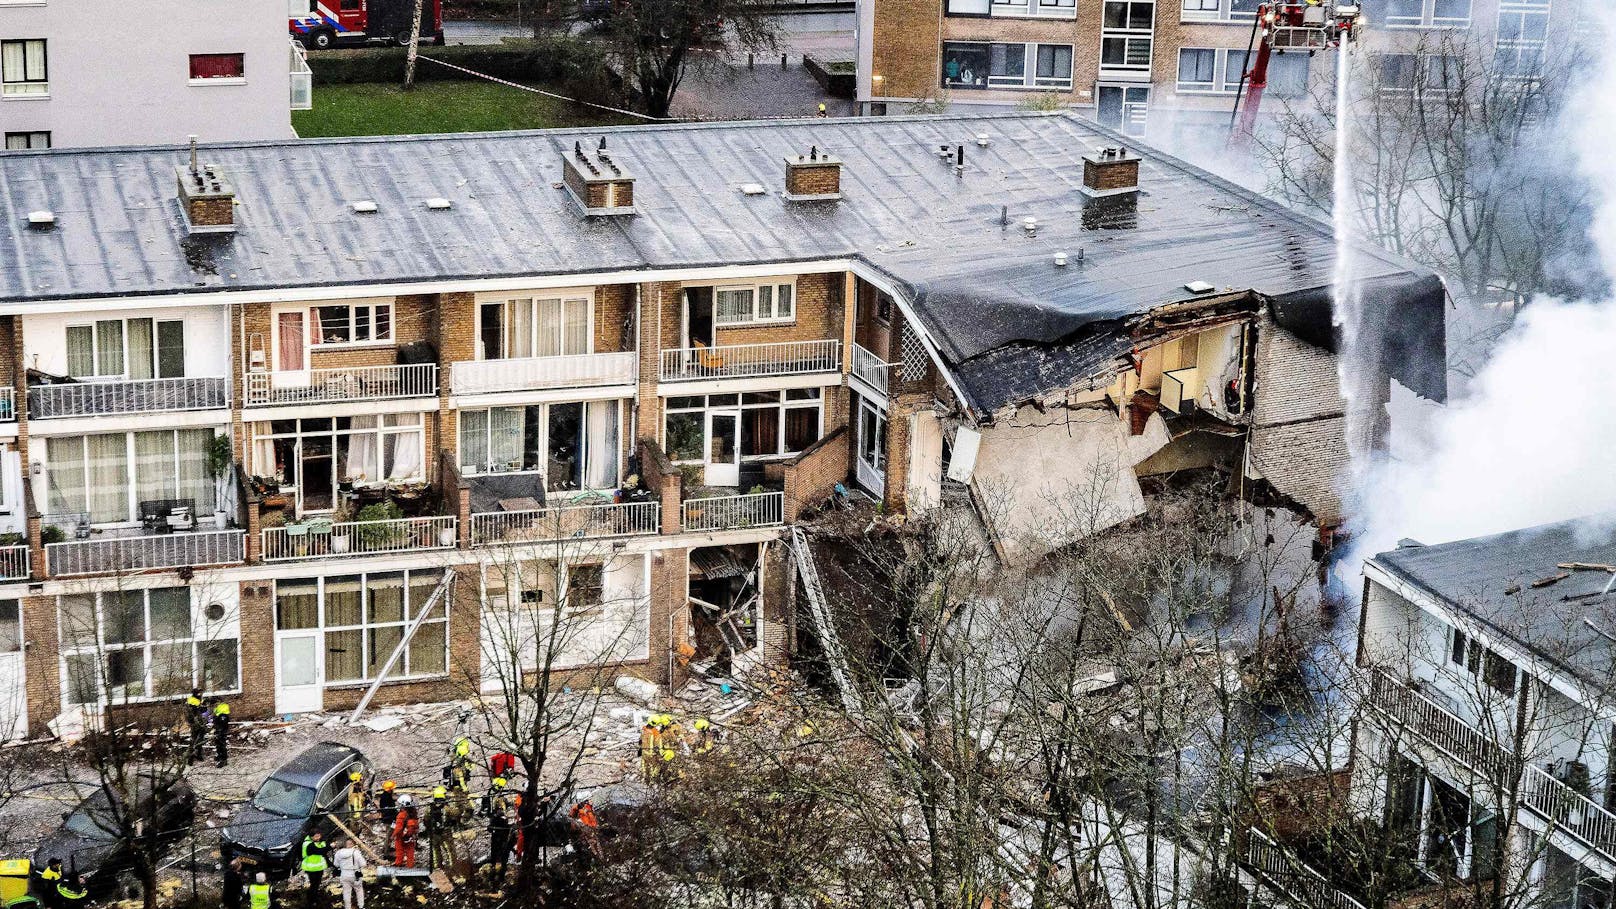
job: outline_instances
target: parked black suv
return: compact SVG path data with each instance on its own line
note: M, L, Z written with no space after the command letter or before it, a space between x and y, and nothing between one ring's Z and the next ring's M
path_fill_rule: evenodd
M372 767L360 751L341 743L323 742L313 745L272 773L264 783L250 794L250 801L234 811L222 833L221 850L244 859L245 863L280 878L297 869L299 849L306 836L318 829L330 839L336 828L328 817L346 812L349 775L356 765L368 778Z
M80 874L92 893L102 897L113 892L122 873L133 869L134 862L130 844L119 837L119 825L113 811L112 790L100 788L63 816L63 823L40 844L33 854L34 867L43 868L51 857L61 858L66 872ZM143 782L137 788L138 805L124 817L155 819L157 825L159 843L170 842L182 836L189 830L194 814L195 795L190 786L181 779L165 791L156 805Z

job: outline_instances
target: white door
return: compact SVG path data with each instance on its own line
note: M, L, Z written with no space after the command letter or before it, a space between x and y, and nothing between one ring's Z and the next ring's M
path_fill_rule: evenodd
M737 486L739 482L740 453L738 436L740 424L740 411L710 411L707 415L707 439L704 484L708 486Z
M0 601L0 742L26 737L27 725L24 658L20 608L20 600Z
M318 632L283 632L276 634L277 661L276 712L282 714L306 713L320 710L323 706L320 679L320 653Z

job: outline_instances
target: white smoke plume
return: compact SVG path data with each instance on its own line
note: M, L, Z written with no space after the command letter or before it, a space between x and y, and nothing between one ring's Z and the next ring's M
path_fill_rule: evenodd
M1616 512L1616 300L1568 301L1541 299L1530 302L1477 377L1434 416L1425 450L1360 471L1356 500L1359 517L1350 572L1357 560L1394 547L1401 537L1432 544L1590 516L1590 534L1609 534ZM1565 107L1570 114L1560 129L1576 149L1580 174L1591 183L1597 205L1590 235L1606 274L1616 278L1616 122L1616 54L1607 35L1587 81Z

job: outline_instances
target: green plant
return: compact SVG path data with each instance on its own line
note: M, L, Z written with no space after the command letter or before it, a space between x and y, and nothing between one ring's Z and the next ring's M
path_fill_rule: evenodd
M62 527L55 525L44 525L41 530L41 540L43 544L60 543L65 542L67 538L67 533Z
M11 546L20 545L26 543L26 535L21 533L12 532L0 533L0 546Z
M403 512L396 503L385 501L364 506L360 510L356 520L355 535L362 548L372 550L398 547L403 541L405 528L392 522L404 518Z
M227 434L221 435L217 434L212 437L207 450L207 458L210 471L215 478L221 478L229 472L233 462L233 449L231 437Z
M1018 107L1023 110L1039 112L1051 112L1061 110L1064 106L1061 96L1052 92L1042 92L1024 98L1018 103Z
M748 489L748 494L753 495L763 494L766 490L761 484L757 484Z

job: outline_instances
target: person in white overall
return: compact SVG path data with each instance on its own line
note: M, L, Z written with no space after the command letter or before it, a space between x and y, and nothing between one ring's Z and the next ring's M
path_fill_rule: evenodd
M333 863L338 873L344 909L358 909L364 909L365 899L363 873L368 861L352 839L345 839L341 847L333 854Z

